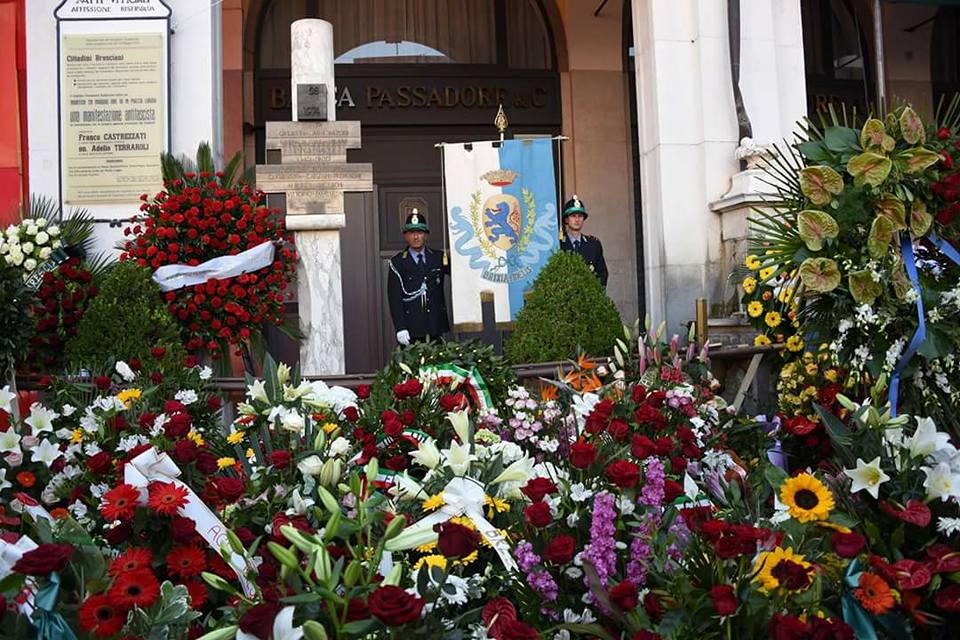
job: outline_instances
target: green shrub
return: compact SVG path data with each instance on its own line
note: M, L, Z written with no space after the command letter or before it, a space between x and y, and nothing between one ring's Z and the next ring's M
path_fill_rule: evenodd
M34 332L34 318L29 312L29 307L33 299L33 294L25 287L22 277L22 270L0 260L0 388L5 384L7 373L29 351L30 339Z
M168 311L159 288L153 281L149 270L132 261L118 263L106 272L100 285L100 292L90 305L80 323L77 334L67 345L67 360L73 367L99 371L119 360L128 361L135 358L148 363L151 359L151 348L162 347L166 349L166 358L173 362L183 360L183 350L179 336L179 327Z
M606 295L604 288L580 255L561 251L554 255L540 273L516 320L516 328L505 346L508 357L515 363L547 362L575 357L578 347L591 356L612 355L615 341L622 334L622 322L613 301Z

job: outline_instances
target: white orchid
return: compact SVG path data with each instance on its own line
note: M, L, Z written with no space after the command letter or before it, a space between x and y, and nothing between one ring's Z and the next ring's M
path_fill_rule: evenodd
M61 456L61 452L58 446L45 439L40 444L37 448L33 450L31 460L33 462L42 462L49 468L55 460Z
M852 480L853 484L851 488L851 493L856 493L862 490L866 490L874 499L878 498L879 487L885 482L889 481L890 477L880 468L880 457L878 456L869 463L865 463L862 459L858 458L856 462L856 468L852 469L844 469L844 473Z
M432 439L427 439L421 443L417 450L410 452L410 456L414 462L429 469L434 469L440 463L440 452L436 446Z
M9 429L4 432L0 432L0 453L21 453L20 445L21 437L14 429Z
M939 432L935 424L932 419L924 417L925 418L917 418L918 425L916 430L912 436L903 443L909 450L912 456L925 457L931 455L938 450L949 445L950 441L949 435L943 432Z
M252 400L266 403L270 403L266 393L264 382L258 379L253 382L253 384L248 386L246 394Z
M35 435L42 432L53 432L53 421L61 416L54 411L50 410L35 402L31 406L31 412L29 417L23 421L32 427L33 433Z
M938 498L945 502L951 498L955 498L960 499L960 474L955 474L948 464L941 462L934 466L930 467L924 467L921 469L926 476L923 486L927 491L927 499L932 500Z
M16 399L17 395L10 391L9 385L4 385L0 390L0 411L8 413L12 413L13 403Z

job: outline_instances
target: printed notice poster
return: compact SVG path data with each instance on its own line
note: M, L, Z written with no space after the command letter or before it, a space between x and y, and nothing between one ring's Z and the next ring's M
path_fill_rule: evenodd
M65 34L61 41L62 184L64 202L69 205L137 202L142 193L153 194L162 187L160 155L166 148L166 118L165 92L166 72L164 42L160 33L92 33L88 34Z

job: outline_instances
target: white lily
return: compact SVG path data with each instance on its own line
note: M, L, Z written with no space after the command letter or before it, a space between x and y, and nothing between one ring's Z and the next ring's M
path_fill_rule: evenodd
M533 475L533 470L534 460L525 456L510 464L506 469L490 482L491 486L505 482L515 482L525 484Z
M429 469L434 469L440 463L440 452L431 438L426 440L420 444L419 448L415 451L410 452L410 456L414 462L423 466Z
M264 382L258 379L253 384L248 386L246 394L252 400L267 403L269 402L266 392Z
M4 432L0 432L0 453L5 453L12 452L17 454L21 453L20 445L21 435L11 428Z
M12 484L5 478L7 470L6 468L0 468L0 493L4 489L12 487Z
M397 498L402 501L405 500L413 500L422 499L426 495L421 484L410 477L408 473L394 475L392 479L393 484L388 487L387 492L392 496Z
M29 417L23 421L32 427L34 435L43 432L52 432L53 428L52 421L61 416L54 411L50 410L35 402L31 407L31 412Z
M33 450L31 461L34 462L42 462L49 468L55 460L60 457L61 453L60 448L46 440L43 440L37 448Z
M289 504L292 506L287 511L287 515L302 515L306 514L309 508L315 505L315 501L311 498L303 498L299 492L299 488L295 488L291 494Z
M460 444L455 442L451 442L450 448L441 451L445 459L447 464L456 476L463 476L468 472L472 461L476 460L476 456L470 453L470 449L469 444Z
M9 385L4 385L0 390L0 411L8 413L12 413L13 401L17 398L16 394L10 391Z
M918 425L916 430L912 436L905 443L912 456L919 456L926 457L949 444L950 440L948 434L938 431L936 426L932 419L924 417L917 419Z
M450 412L447 416L448 421L451 423L456 434L462 443L468 443L469 437L469 421L467 413L466 410L455 412Z
M955 474L947 463L942 462L932 467L924 467L921 469L927 477L924 481L924 486L927 490L927 498L931 500L938 498L945 502L952 498L960 499L960 474Z
M277 365L277 379L280 385L285 385L290 380L291 368L285 363L282 362Z
M283 385L283 395L285 401L292 402L307 395L312 391L312 385L308 382L303 382L295 388L289 385Z
M856 468L852 469L844 469L844 472L852 481L851 493L856 493L862 490L866 490L874 499L878 498L879 487L891 479L880 467L880 457L878 456L869 463L865 463L862 459L858 458L856 462Z

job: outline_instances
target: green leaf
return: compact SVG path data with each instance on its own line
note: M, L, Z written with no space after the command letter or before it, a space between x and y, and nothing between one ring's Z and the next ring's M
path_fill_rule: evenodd
M861 271L850 272L848 278L851 295L858 304L865 304L872 305L876 298L882 294L882 288L881 284L873 279L872 271L868 270L859 270Z
M799 172L801 190L804 196L810 199L815 205L820 206L827 204L832 200L832 196L841 193L843 189L843 177L833 169L826 166L803 167Z
M860 138L860 145L864 150L868 150L872 147L878 146L882 146L886 131L885 127L882 121L871 117L864 125L861 131Z
M796 145L799 151L809 162L827 162L833 159L831 154L822 142L818 141L808 141Z
M798 229L800 237L811 251L819 251L823 246L826 239L836 238L839 233L839 227L834 218L827 213L819 210L803 210L797 215Z
M896 155L897 160L905 163L905 172L911 174L919 173L939 162L941 158L939 154L922 147L915 147L901 152Z
M828 258L808 258L801 265L799 269L799 276L805 287L813 293L826 293L832 291L840 284L841 276L837 263L833 260Z
M854 153L858 148L859 139L858 132L854 129L846 127L829 127L824 134L824 142L827 148L838 153Z
M913 145L925 142L925 131L923 123L918 114L911 107L906 107L901 114L899 120L901 135L906 142Z
M367 632L377 624L373 619L367 619L348 623L340 627L340 637L347 635L361 635Z
M874 186L878 186L884 182L890 173L892 166L891 160L885 156L874 152L864 152L850 159L847 165L847 171L855 178L858 183L865 183Z
M835 448L847 465L852 463L851 438L849 428L834 415L820 404L814 403L814 408L820 417L823 424Z
M197 640L232 640L236 635L238 628L236 624L209 632L198 638Z
M282 598L281 601L288 604L307 604L322 601L323 597L319 594L315 593L304 593Z
M897 262L892 271L892 282L896 296L899 300L904 300L913 287L906 274L902 258L898 256Z
M925 202L916 200L911 208L910 225L911 234L915 237L920 237L925 235L929 230L932 225L933 217L927 210Z
M328 640L328 635L322 624L314 620L309 620L303 623L303 627L304 637L308 640Z
M888 218L893 224L895 230L906 229L906 220L905 207L902 201L892 194L886 194L881 199L876 202L876 214Z
M878 216L873 221L867 241L867 247L869 255L874 258L879 258L887 253L895 232L893 224L888 217Z
M787 472L779 467L771 464L764 469L764 477L768 484L774 491L778 491L780 486L787 480L788 476Z

